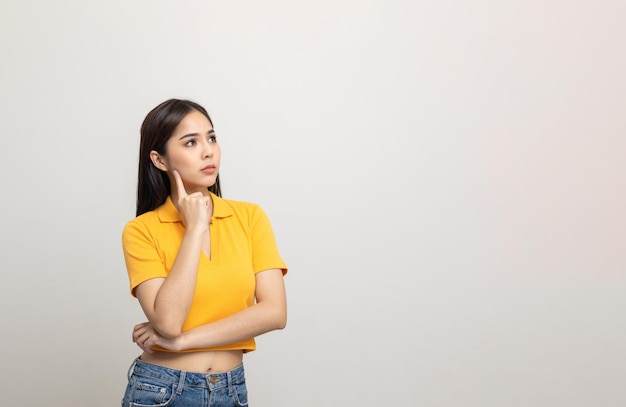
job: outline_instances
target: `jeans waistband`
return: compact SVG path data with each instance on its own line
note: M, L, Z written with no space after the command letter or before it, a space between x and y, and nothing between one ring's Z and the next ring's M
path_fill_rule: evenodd
M165 367L145 362L137 358L133 363L129 369L128 376L130 378L132 374L157 379L165 382L178 383L178 389L182 389L183 386L191 386L210 389L211 390L243 383L245 382L245 377L243 364L229 371L216 373L206 374L194 372L189 372Z

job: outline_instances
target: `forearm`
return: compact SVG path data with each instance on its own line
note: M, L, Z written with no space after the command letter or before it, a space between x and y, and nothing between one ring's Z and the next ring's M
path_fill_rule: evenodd
M255 337L270 331L284 328L286 324L286 306L283 304L267 303L258 303L230 316L208 324L183 332L179 338L179 344L180 350L199 348L211 348L226 345Z
M202 231L187 230L171 270L161 286L155 298L153 314L151 320L156 330L165 337L174 337L179 335L190 308L195 290L198 269L203 235Z

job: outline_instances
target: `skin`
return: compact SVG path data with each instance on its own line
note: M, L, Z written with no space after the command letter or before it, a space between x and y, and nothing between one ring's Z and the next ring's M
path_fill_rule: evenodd
M148 321L134 326L133 341L144 351L141 357L143 361L182 370L200 372L213 372L229 370L242 363L243 351L206 351L175 353L187 349L214 347L232 343L285 327L287 311L285 290L282 271L276 268L256 273L255 304L226 318L183 332L182 327L190 308L195 287L201 249L210 259L211 237L209 227L214 206L206 188L215 183L219 169L221 152L210 121L201 112L193 111L182 120L167 143L166 156L152 150L150 157L156 167L168 174L172 188L171 197L185 224L185 233L177 257L167 278L157 278L148 280L137 287L135 292ZM175 352L163 352L150 349L154 344Z

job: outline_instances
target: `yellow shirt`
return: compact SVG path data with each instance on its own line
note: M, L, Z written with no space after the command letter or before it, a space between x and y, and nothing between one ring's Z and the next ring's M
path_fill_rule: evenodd
M255 274L265 270L279 268L286 274L287 268L280 256L269 220L263 210L256 204L222 199L211 193L214 209L210 227L211 241L211 260L201 251L195 291L190 310L182 329L184 331L221 319L244 309L254 304ZM165 203L155 210L142 214L126 224L122 236L123 251L130 281L131 295L139 284L153 278L167 277L175 260L184 235L185 229L179 214L169 196ZM254 337L240 342L214 348L197 350L238 350L251 351L256 349Z

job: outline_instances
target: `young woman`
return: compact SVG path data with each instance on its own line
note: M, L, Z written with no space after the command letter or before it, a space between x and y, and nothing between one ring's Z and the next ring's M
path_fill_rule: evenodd
M246 406L248 402L242 361L244 353L255 350L255 336L286 326L286 297L283 279L287 269L279 254L268 218L259 206L249 203L222 199L219 180L220 150L211 119L203 107L191 101L172 99L161 103L147 115L141 127L141 135L136 218L127 223L122 235L123 249L132 293L138 300L148 320L134 327L133 339L144 352L131 365L123 406Z

